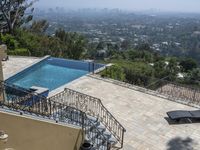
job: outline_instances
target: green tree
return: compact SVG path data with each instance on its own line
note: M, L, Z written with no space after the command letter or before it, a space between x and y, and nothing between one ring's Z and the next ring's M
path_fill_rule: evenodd
M160 61L158 61L154 63L154 67L153 65L155 71L154 72L154 76L157 78L163 78L169 75L167 70L166 69L166 62L162 60Z
M49 27L49 23L45 20L40 20L36 21L33 21L33 22L29 30L32 32L39 34L41 34L45 33L48 27Z
M176 80L177 75L180 70L180 67L179 69L177 58L173 57L171 57L170 59L169 57L168 63L166 68L167 74L168 72L169 79L173 81Z
M151 49L148 43L141 43L143 44L139 44L137 47L138 50L142 50L151 51Z
M191 84L199 84L200 86L200 68L196 68L192 70L187 74L186 78L186 82L187 81Z
M117 65L115 65L111 66L111 67L106 69L106 70L101 73L102 78L103 77L107 77L117 80L124 81L125 79L125 74L123 68Z
M97 50L101 50L104 49L105 45L105 43L103 42L99 42L96 48Z
M191 77L192 80L196 80L200 81L200 68L195 68L197 69L193 69L190 73Z
M183 71L186 72L187 72L194 69L195 68L197 68L198 64L194 59L190 58L184 58L186 59L182 59L180 62L180 66L181 66Z
M8 49L9 50L13 50L19 47L19 43L15 38L15 37L9 34L4 34L6 35L1 34L0 39L0 40L2 43L7 45Z
M3 30L7 31L11 34L13 34L15 29L19 27L25 23L30 22L28 21L32 20L32 15L31 15L34 9L33 7L32 9L33 3L36 1L22 0L1 0L0 3L0 29Z
M125 40L121 43L121 47L123 50L127 50L129 48L130 42L127 40Z
M60 29L56 31L55 37L59 38L61 40L64 50L62 54L65 58L66 57L73 59L80 59L82 56L84 51L85 53L86 49L86 42L85 38L81 35L77 33L73 33L65 32L64 30Z

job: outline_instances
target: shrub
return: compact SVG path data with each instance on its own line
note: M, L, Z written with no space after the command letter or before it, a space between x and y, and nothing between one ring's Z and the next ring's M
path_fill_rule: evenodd
M102 77L107 77L118 80L123 81L125 80L125 74L123 68L117 65L114 65L110 67L103 71L101 74Z
M8 52L9 55L13 55L24 56L29 56L30 54L29 50L24 48L20 48L18 49L12 50Z
M1 43L6 44L9 50L13 50L17 48L18 48L19 44L17 40L16 41L15 37L9 34L2 35L1 33L1 39L0 37Z

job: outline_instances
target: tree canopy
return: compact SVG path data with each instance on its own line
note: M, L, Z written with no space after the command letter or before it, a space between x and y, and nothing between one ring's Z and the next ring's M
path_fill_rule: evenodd
M194 59L190 58L184 58L186 59L182 59L180 63L181 68L182 66L183 71L189 72L188 71L193 69L196 68L197 68L198 64Z
M1 32L7 32L11 34L13 34L15 29L19 27L25 23L30 22L28 21L32 20L32 12L35 10L32 7L33 3L37 0L28 1L30 0L1 0L0 3L0 28Z

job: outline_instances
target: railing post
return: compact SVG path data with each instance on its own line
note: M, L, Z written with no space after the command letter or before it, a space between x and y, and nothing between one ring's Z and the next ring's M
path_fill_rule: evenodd
M51 101L49 101L50 113L50 117L52 114L52 110Z
M194 90L193 101L194 103L196 95L197 91L198 90Z
M107 76L108 72L108 68L107 65L105 69L106 69L105 78Z
M124 134L126 131L127 130L123 129L122 136L121 144L121 148L123 148L124 140Z
M85 120L84 115L81 111L82 116L81 114L82 118L82 122L81 120L82 124L82 129L84 129L85 125L84 127L85 121L84 123Z
M107 150L111 150L112 146L111 148L111 143L108 142L107 145Z
M6 94L5 87L3 81L1 82L2 86L2 93L1 93L3 97L1 98L3 98L2 101L5 102L6 100Z
M161 89L161 95L163 92L163 86L165 85L164 80L161 80L161 86L160 91Z
M89 61L88 64L88 68L89 74L91 72L90 67L91 63Z
M82 121L82 138L83 138L84 138L85 126L85 118L83 113L81 112L82 119L81 123ZM83 140L84 140L84 139L81 139Z
M93 69L93 75L95 71L95 65L93 61L92 65Z

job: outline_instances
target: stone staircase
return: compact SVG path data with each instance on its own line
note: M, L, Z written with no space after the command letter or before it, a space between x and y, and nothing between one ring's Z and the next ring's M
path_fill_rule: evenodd
M85 140L89 142L93 145L93 150L105 150L109 149L108 147L116 144L117 142L116 138L112 135L100 121L98 121L98 119L91 116L89 116L79 110L76 109L71 107L66 107L66 108L62 110L63 111L58 113L56 112L52 114L51 119L63 122L69 124L75 125L79 127L81 127L83 126L85 134ZM83 124L79 122L84 122ZM60 115L61 113L62 115L62 116ZM84 118L83 120L81 119Z
M54 101L60 102L70 107L74 108L83 112L88 116L95 118L99 124L100 130L101 130L101 126L105 128L105 132L102 132L107 134L109 135L107 135L105 135L108 140L109 143L111 139L110 147L120 149L123 147L124 134L126 130L125 129L115 118L106 108L102 103L100 99L87 95L71 89L65 88L65 90L49 98L49 100ZM109 137L110 134L111 136Z

